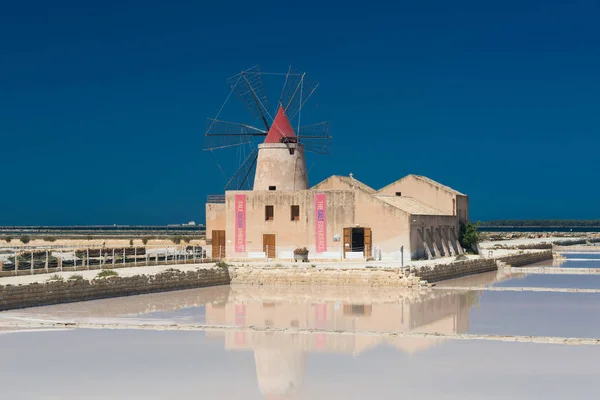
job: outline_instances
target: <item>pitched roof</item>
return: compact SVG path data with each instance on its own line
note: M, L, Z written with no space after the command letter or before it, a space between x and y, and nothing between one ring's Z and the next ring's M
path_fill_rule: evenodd
M440 189L452 194L466 196L466 195L456 190L442 184L427 177L413 174L410 174L386 186L378 191L379 192L383 191L383 190L392 185L407 178L412 177L416 179L430 184Z
M295 138L296 136L289 120L285 113L284 109L281 105L263 143L281 143L281 138Z
M374 193L377 191L376 190L365 184L352 177L333 175L336 177L349 185L354 186L368 193Z
M415 215L444 215L442 212L429 206L414 198L410 197L387 195L374 195L374 197L384 202L410 214Z
M376 190L361 182L357 180L353 177L336 175L332 175L332 176L313 186L313 188L317 188L318 186L331 179L337 179L351 187L355 187L367 193L372 194L376 193Z

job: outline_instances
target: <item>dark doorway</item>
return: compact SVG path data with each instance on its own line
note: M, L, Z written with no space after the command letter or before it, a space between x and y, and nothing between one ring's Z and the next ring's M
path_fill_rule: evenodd
M364 251L364 228L358 227L354 228L352 228L351 233L351 251L355 252Z
M364 252L365 257L371 257L372 241L372 233L371 228L357 227L353 227L351 228L344 228L344 256L346 252Z

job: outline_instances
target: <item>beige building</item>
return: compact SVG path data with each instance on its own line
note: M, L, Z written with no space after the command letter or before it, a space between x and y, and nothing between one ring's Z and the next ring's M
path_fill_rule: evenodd
M463 252L458 240L459 222L468 220L468 196L423 176L409 175L376 191L352 176L333 176L309 188L303 147L289 126L284 134L272 128L264 143L260 145L253 190L249 191L227 191L224 196L210 196L206 206L207 245L212 246L212 257L236 260L263 259L289 260L294 258L294 250L305 247L309 250L308 259L313 260L366 259L402 259L406 260L450 256ZM278 115L280 126L282 117Z

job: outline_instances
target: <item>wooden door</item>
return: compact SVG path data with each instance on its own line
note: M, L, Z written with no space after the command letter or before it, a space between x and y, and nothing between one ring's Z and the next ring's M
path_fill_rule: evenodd
M372 243L372 233L371 228L364 228L364 255L366 258L371 257Z
M344 232L343 249L344 259L346 251L352 251L351 246L352 245L351 238L351 229L353 228L344 228Z
M275 234L263 234L263 250L266 254L267 258L272 259L276 258L276 245Z
M226 252L225 230L212 230L212 259L218 259L225 258Z

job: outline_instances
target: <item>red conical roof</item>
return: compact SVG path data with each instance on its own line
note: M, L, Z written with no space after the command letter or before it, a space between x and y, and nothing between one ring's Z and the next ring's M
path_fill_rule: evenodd
M290 137L295 138L296 136L288 118L285 113L284 109L280 105L280 107L270 129L269 130L265 139L264 143L281 143L281 138L285 137L290 138Z

